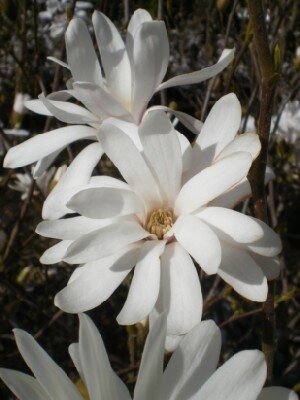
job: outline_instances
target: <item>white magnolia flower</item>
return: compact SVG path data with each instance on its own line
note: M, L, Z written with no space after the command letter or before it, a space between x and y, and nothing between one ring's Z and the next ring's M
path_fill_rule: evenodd
M240 124L241 114L240 105L235 95L231 94L224 97L215 104L204 124L193 151L185 151L183 157L178 135L166 115L160 111L154 111L147 114L139 127L139 135L143 149L142 153L137 149L132 140L119 129L105 122L99 138L106 153L116 166L127 183L108 176L94 176L87 185L71 188L59 200L81 216L71 218L41 222L36 231L45 236L63 240L47 250L41 258L41 262L51 264L63 260L71 264L82 264L74 271L67 286L55 298L55 304L65 311L75 313L88 310L107 300L135 265L134 274L127 299L117 319L120 324L133 324L153 313L167 311L168 335L178 335L188 332L201 320L202 300L200 281L191 256L208 275L217 273L241 295L253 301L265 301L267 294L267 278L275 278L279 272L278 261L274 259L281 249L280 239L267 225L256 219L226 208L244 194L244 183L253 159L261 149L257 134L236 135Z
M63 122L71 125L38 135L10 149L4 161L5 167L15 168L37 162L34 175L39 176L68 144L78 140L97 140L97 133L101 127L103 120L113 117L117 125L126 122L121 128L127 132L128 124L139 124L150 100L154 93L160 90L179 85L186 85L198 83L210 78L221 72L233 59L234 50L225 49L218 62L210 67L194 72L175 77L161 84L166 73L169 59L169 46L166 28L163 21L153 21L150 15L147 11L140 9L133 14L129 24L125 43L111 21L102 13L95 11L93 15L93 24L101 59L101 67L97 56L87 27L81 19L76 18L71 21L66 32L67 64L52 57L51 59L58 62L63 66L69 69L72 75L72 79L68 81L68 89L45 96L40 94L39 100L34 100L27 102L27 106L30 110L46 116L53 116ZM174 111L191 130L201 126L201 122L186 114ZM71 97L81 102L82 106L67 101ZM102 67L105 75L102 75Z
M257 350L241 351L216 370L221 348L221 336L220 331L213 321L202 322L186 335L171 357L165 370L163 370L164 348L166 329L164 317L160 316L148 335L145 345L133 397L134 400L268 400L298 400L298 396L293 391L280 387L273 387L263 388L266 377L266 363L262 352ZM32 336L19 329L15 329L14 333L18 348L25 361L33 373L34 377L18 371L0 368L0 376L7 385L20 400L83 400L75 386L65 373L38 344ZM74 364L87 388L90 400L132 400L129 392L125 385L112 369L100 334L89 317L83 314L80 317L79 342L72 344L69 348L69 352Z

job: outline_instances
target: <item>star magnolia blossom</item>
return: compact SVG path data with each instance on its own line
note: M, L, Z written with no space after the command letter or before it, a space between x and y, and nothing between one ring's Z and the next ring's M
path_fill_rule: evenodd
M149 101L155 92L169 87L199 83L220 73L233 59L234 50L225 49L217 63L204 69L172 78L161 84L166 73L169 60L169 45L166 28L163 21L154 21L146 10L139 9L133 15L127 29L126 44L113 24L103 13L95 11L93 15L93 24L105 77L102 75L101 68L88 29L82 19L76 18L71 21L66 32L66 47L68 64L55 60L70 70L72 77L68 82L68 90L53 93L48 96L40 95L39 100L33 100L26 103L30 110L48 116L53 116L65 123L74 125L60 128L34 137L10 149L4 161L5 167L15 168L38 162L35 168L35 176L39 176L66 146L75 141L86 139L97 140L96 134L101 127L102 121L113 116L113 122L130 134L135 129L131 125L140 123ZM174 113L191 129L199 128L201 122L186 114L174 111ZM83 106L66 101L71 97L81 102Z
M139 127L139 135L143 149L142 154L130 138L116 127L106 124L99 138L106 153L119 170L126 182L107 176L94 176L88 185L71 189L72 198L67 203L68 208L80 214L79 217L43 222L37 227L37 232L45 236L62 239L60 243L47 250L41 258L41 262L50 264L63 260L71 264L82 264L74 272L67 285L55 298L55 304L65 311L76 313L91 309L106 300L135 266L134 274L126 302L117 319L120 324L133 324L153 313L167 311L168 335L185 334L201 320L202 300L200 281L191 256L207 274L218 274L239 293L250 300L265 301L267 294L267 278L273 278L279 274L278 262L273 258L280 252L281 246L278 236L263 222L221 206L231 196L236 198L235 190L239 191L239 183L245 180L253 159L260 150L259 138L253 134L236 135L241 119L240 105L235 95L231 94L224 97L215 105L204 124L197 141L199 155L197 169L192 157L184 158L177 134L166 115L160 111L149 112ZM70 194L67 190L65 201Z
M164 316L160 316L148 335L145 345L133 397L134 400L271 400L298 400L298 396L290 390L280 387L262 388L266 378L266 364L262 352L255 350L239 352L216 371L221 347L221 335L220 331L213 321L202 322L186 335L171 357L164 372L163 370L164 348L166 329ZM35 378L18 371L0 368L0 376L17 397L21 400L83 400L75 386L63 371L38 344L30 334L15 328L14 332L18 348L25 361L34 374ZM80 315L79 343L72 344L69 348L70 355L88 391L89 399L94 400L132 400L129 392L125 385L112 369L100 334L89 317L84 314Z

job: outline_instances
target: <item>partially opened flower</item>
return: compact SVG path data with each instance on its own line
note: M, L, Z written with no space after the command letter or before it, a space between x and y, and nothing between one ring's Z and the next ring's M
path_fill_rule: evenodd
M163 21L153 21L149 13L145 10L139 9L132 15L127 31L126 42L124 42L113 23L103 14L95 11L93 15L93 23L101 60L101 67L97 56L87 27L81 19L76 18L71 21L66 32L66 47L68 64L54 59L70 70L72 77L68 82L68 89L53 93L46 97L42 95L36 100L27 102L27 107L33 111L48 116L53 116L65 123L73 125L64 127L36 136L21 144L10 149L5 159L4 166L14 168L38 162L35 168L35 176L39 176L53 161L58 154L69 144L78 140L97 140L96 133L101 128L102 122L108 118L113 117L112 123L119 124L123 122L122 129L126 131L128 124L139 124L150 100L154 93L160 90L175 86L199 83L214 76L223 70L233 59L233 50L224 49L219 61L213 66L194 72L175 77L161 84L166 73L169 60L169 46L166 28ZM180 112L175 112L190 129L198 128L201 124L197 119ZM81 102L82 106L68 101L71 97Z
M230 190L246 177L254 157L259 152L260 146L257 136L252 134L235 137L241 118L240 105L235 95L231 94L224 97L215 105L204 124L201 134L202 138L197 167L189 157L184 159L177 134L166 115L159 111L150 112L143 120L138 130L144 152L139 151L129 137L117 128L105 123L100 138L104 150L119 170L126 182L108 176L96 176L85 186L71 189L73 197L67 203L68 209L77 212L80 216L66 219L42 222L37 229L39 234L63 240L44 253L40 261L49 264L63 260L71 264L82 264L74 272L67 286L55 298L56 305L68 312L81 312L92 308L107 300L135 265L133 277L126 302L118 317L120 324L133 324L153 313L167 311L168 335L185 334L201 320L202 300L200 281L192 257L207 274L218 274L239 293L250 300L265 301L267 294L267 277L275 277L279 274L278 264L272 259L281 249L280 239L267 225L256 219L220 206ZM65 202L70 193L66 192Z
M213 321L202 322L186 335L179 346L173 354L165 370L163 370L164 348L166 329L164 316L160 316L151 330L146 341L133 397L134 400L268 400L297 400L298 396L290 390L280 387L262 388L266 378L266 365L263 354L257 350L239 352L216 371L221 347L221 336L220 331ZM82 400L81 396L72 382L62 370L37 343L31 335L19 329L15 329L14 333L19 350L25 361L33 373L35 377L13 370L0 368L0 376L17 397L21 400ZM79 342L72 344L69 348L69 352L76 368L86 386L90 400L130 400L131 396L125 385L112 369L101 337L95 326L88 316L81 314L80 319Z

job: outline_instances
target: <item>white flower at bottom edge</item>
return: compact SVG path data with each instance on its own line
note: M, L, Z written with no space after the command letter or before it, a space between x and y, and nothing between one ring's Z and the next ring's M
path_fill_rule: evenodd
M248 152L249 140L235 138L240 122L240 105L234 94L223 97L204 123L203 130L213 136L221 131L223 142L203 148L199 156L200 166L190 165L196 173L184 182L182 153L177 135L165 114L158 111L148 113L139 129L143 152L139 151L129 137L114 127L107 125L107 134L100 137L105 152L117 167L127 183L108 176L94 176L87 186L76 188L77 192L66 205L80 215L79 217L43 222L37 227L37 233L63 241L47 250L41 258L41 263L52 264L63 260L71 264L82 264L73 273L66 287L56 295L55 304L66 312L82 312L96 307L110 296L134 267L134 273L126 302L117 319L120 324L133 324L153 313L167 311L168 335L178 335L186 333L200 321L202 312L202 296L199 278L191 256L208 275L217 273L241 295L253 301L265 301L267 294L267 278L273 278L279 274L278 262L274 259L282 247L279 238L267 225L256 219L214 204L230 189L246 178L252 162L252 155ZM259 141L255 135L250 137L250 141ZM216 111L219 117L212 118ZM205 144L205 135L201 138Z
M280 387L271 387L262 389L266 378L266 363L262 352L255 350L241 351L216 370L221 348L221 335L220 331L213 321L202 322L186 335L171 357L165 370L163 370L164 350L164 344L166 333L166 322L164 316L160 316L150 331L145 344L133 397L133 400L298 400L298 396L293 391ZM0 376L7 385L20 400L82 400L81 396L72 382L65 373L48 355L37 343L32 336L20 329L15 329L14 332L18 348L25 361L33 373L34 377L18 371L0 368ZM72 344L69 348L69 352L74 364L87 388L90 400L130 400L131 396L125 385L112 369L100 334L92 321L88 316L80 314L79 342Z

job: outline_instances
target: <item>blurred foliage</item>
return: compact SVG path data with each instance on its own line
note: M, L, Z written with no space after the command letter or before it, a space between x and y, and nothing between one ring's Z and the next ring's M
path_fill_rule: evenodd
M24 363L18 353L11 330L16 327L24 329L33 334L50 354L70 375L80 388L84 390L67 353L68 344L77 340L78 324L76 316L60 312L53 304L54 295L65 286L73 268L66 265L44 266L39 263L39 257L51 244L51 240L35 235L34 230L40 220L44 195L31 180L30 168L19 169L29 177L28 196L22 200L20 192L11 189L11 184L17 180L16 171L0 168L0 300L1 304L0 329L0 364L5 367L26 370ZM170 106L204 119L214 101L231 91L236 93L242 104L245 128L250 117L258 118L258 71L252 40L252 33L245 0L197 0L190 2L179 0L165 0L163 9L169 35L171 51L169 76L198 69L214 62L224 47L236 47L236 57L231 66L217 77L208 82L188 87L168 89L167 100ZM58 121L13 109L17 93L29 94L33 99L41 92L64 89L68 74L46 59L48 55L65 58L64 33L66 22L76 10L74 2L65 2L45 20L40 13L46 10L46 2L30 0L0 0L0 128L23 128L32 135L60 126ZM276 309L277 317L277 348L274 376L275 383L300 390L300 297L299 293L300 273L300 203L299 199L300 129L299 125L296 139L292 141L282 134L273 131L270 143L270 159L276 178L269 186L268 204L271 224L281 234L284 245L281 261L282 273L277 285ZM250 302L240 297L222 282L199 271L206 300L204 318L212 318L221 326L224 340L222 356L225 360L240 349L260 347L261 327L260 304ZM300 36L299 27L300 13L298 0L265 0L269 39L278 71L281 75L275 97L273 115L279 116L287 102L299 98L300 72ZM115 319L126 297L128 282L125 282L106 303L89 313L100 329L114 368L128 384L134 383L147 328L142 325L126 328L118 325ZM124 19L124 3L116 0L91 0L92 7L105 13L124 31L126 26ZM147 8L155 18L158 7L157 0L128 1L130 14L138 7ZM1 131L0 143L1 165L6 149L25 139L6 135ZM55 163L56 168L72 159L79 149L77 143L63 153ZM103 159L97 172L115 175L115 171L109 160ZM0 399L10 399L12 394L0 383ZM88 9L82 17L91 25L90 19L93 9ZM244 205L251 215L252 207L251 200ZM180 126L178 127L192 140L191 135ZM152 103L157 103L159 99L157 94Z

